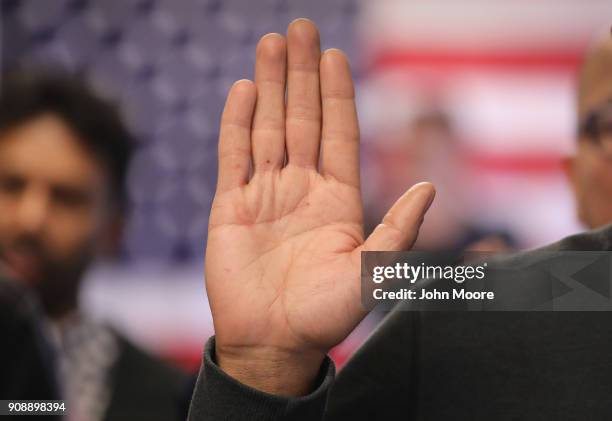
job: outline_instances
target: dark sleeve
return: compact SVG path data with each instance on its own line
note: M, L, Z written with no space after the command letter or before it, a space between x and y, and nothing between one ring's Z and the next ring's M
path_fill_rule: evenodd
M314 391L308 395L301 397L284 397L271 395L254 389L242 384L225 373L216 365L214 351L215 347L214 336L206 344L203 361L193 394L188 421L241 420L249 421L268 420L278 420L313 421L322 420L327 401L327 397L335 376L335 365L329 357L325 359L321 367Z
M419 334L421 321L419 312L402 311L399 307L392 311L341 369L331 391L326 410L325 421L345 420L359 421L373 420L416 419L416 401L418 397Z

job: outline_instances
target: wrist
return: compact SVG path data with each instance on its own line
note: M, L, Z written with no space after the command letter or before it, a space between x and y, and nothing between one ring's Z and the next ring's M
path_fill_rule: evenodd
M216 343L215 348L215 357L217 365L228 375L247 386L273 395L292 396L302 396L311 392L315 387L315 383L322 363L325 357L324 353L314 351L297 353L269 346L244 347L221 346Z

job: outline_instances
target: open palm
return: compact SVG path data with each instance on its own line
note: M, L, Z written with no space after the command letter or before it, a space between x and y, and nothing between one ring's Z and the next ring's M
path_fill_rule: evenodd
M274 352L299 355L317 365L328 350L345 338L365 314L360 303L360 251L365 250L398 250L410 247L415 239L425 211L433 198L433 188L426 183L415 186L400 198L371 236L364 242L359 173L359 135L352 80L347 60L340 50L320 52L318 31L312 22L301 19L289 25L287 39L275 33L263 37L257 48L255 83L245 80L235 83L228 96L222 119L219 147L219 180L211 213L206 258L206 285L215 325L217 354L220 359Z

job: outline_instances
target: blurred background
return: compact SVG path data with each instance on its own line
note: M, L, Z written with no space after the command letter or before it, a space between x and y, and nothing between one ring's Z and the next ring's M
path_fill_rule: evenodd
M139 344L187 367L198 367L203 344L213 330L202 281L208 215L216 180L216 146L219 117L227 90L236 79L253 77L254 47L259 37L269 32L284 32L288 23L296 17L310 17L320 26L323 48L338 47L348 52L357 81L358 108L362 131L362 175L367 228L373 227L396 198L412 183L427 180L437 185L438 196L427 218L418 247L431 250L473 248L497 249L535 247L580 230L568 184L561 170L561 159L572 152L575 134L574 97L575 74L583 53L597 34L609 31L612 2L593 0L490 1L305 0L1 0L2 68L24 63L30 67L58 67L85 74L99 93L116 100L140 143L129 174L130 216L119 260L101 264L91 272L82 299L84 308L97 318L109 321ZM369 334L377 318L368 318L333 354L340 364Z

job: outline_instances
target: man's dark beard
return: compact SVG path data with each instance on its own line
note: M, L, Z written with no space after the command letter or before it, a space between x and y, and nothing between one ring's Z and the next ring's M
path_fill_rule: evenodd
M83 247L78 255L71 256L69 260L59 261L51 257L39 239L33 236L20 236L7 247L0 242L0 257L2 257L5 248L25 252L34 256L39 263L41 268L40 278L30 286L36 293L46 314L53 318L60 317L76 308L79 289L83 275L92 258L88 247Z

